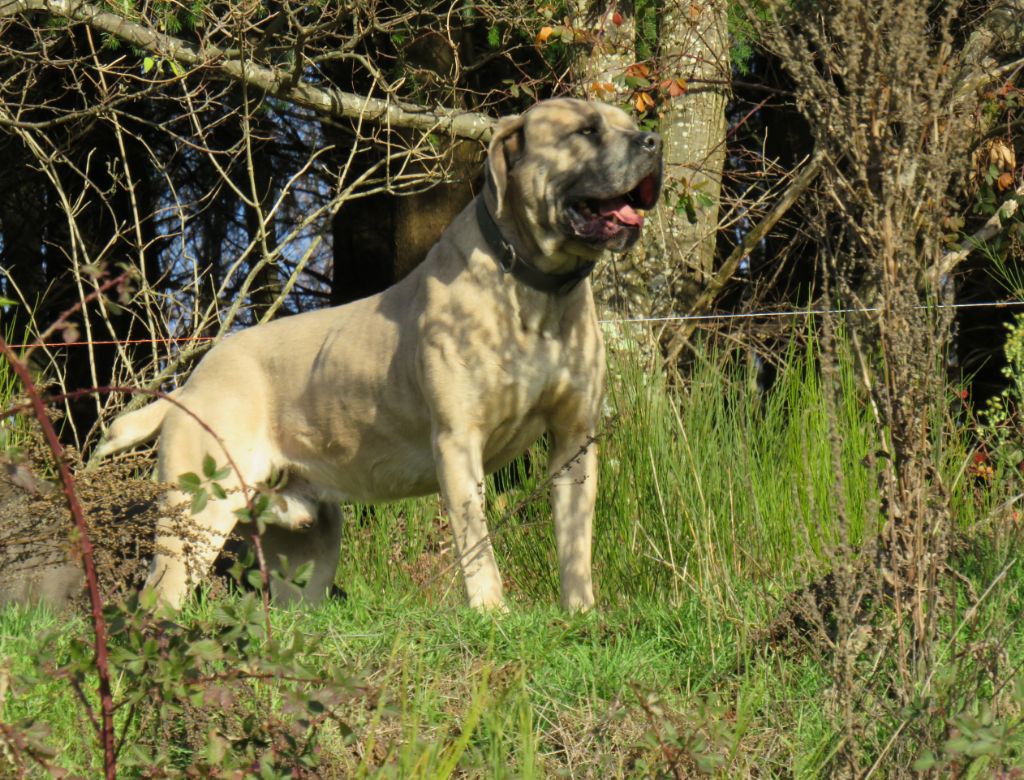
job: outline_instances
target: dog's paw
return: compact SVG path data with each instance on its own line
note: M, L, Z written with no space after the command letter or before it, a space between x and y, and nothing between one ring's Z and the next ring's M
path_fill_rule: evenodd
M581 613L591 611L594 607L595 603L592 588L588 582L585 586L562 593L561 602L562 608L566 611L576 613Z

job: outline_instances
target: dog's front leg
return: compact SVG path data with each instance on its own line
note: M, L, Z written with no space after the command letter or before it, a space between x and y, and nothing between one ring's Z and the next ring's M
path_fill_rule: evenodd
M594 605L591 564L592 524L597 488L597 446L590 431L576 429L552 430L553 438L549 466L549 474L551 481L550 496L558 555L562 607L568 610L587 610Z
M503 606L503 589L485 519L484 478L482 459L482 445L478 437L465 433L441 432L434 435L434 451L441 494L447 508L470 605L476 608L497 608Z

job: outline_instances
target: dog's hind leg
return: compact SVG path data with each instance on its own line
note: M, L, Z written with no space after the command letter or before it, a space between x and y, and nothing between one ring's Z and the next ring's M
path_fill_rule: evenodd
M180 607L194 586L206 577L239 518L236 512L246 506L246 491L241 490L244 483L251 491L259 481L267 478L272 469L272 455L266 441L265 432L256 426L224 425L218 439L205 430L191 414L175 409L170 412L162 430L158 469L159 479L163 482L180 485L183 474L194 473L198 489L206 491L206 500L196 503L195 494L176 489L169 490L166 500L169 510L157 525L154 556L146 586L155 588L160 600L176 608ZM199 419L230 420L237 416L236 410L224 407L226 399L186 399ZM227 492L223 498L216 498L208 475L203 474L205 460L209 455L219 466L228 461L235 468L217 483ZM190 513L190 506L198 510Z
M210 499L203 511L188 518L187 513L191 497L176 490L170 492L166 499L169 509L183 506L181 511L170 511L158 521L152 561L146 587L155 589L161 601L175 608L180 608L194 586L206 577L237 521L234 511L245 503L230 497L220 500Z

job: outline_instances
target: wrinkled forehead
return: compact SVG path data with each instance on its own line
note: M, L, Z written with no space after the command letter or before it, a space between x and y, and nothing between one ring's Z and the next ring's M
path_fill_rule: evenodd
M535 132L571 133L584 128L593 127L602 123L612 128L628 131L637 131L636 125L626 113L616 107L598 102L591 102L570 98L557 98L541 102L530 108L525 115L526 124L528 131Z

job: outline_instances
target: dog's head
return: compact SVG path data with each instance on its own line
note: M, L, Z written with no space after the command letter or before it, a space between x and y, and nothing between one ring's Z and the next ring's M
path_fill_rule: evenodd
M659 134L641 131L623 111L609 105L567 98L542 101L519 116L502 119L496 128L490 144L488 166L495 190L497 216L507 223L511 222L521 237L530 237L542 256L554 259L563 254L594 258L603 251L624 252L638 240L644 221L643 211L654 206L660 193L662 174L662 143Z

